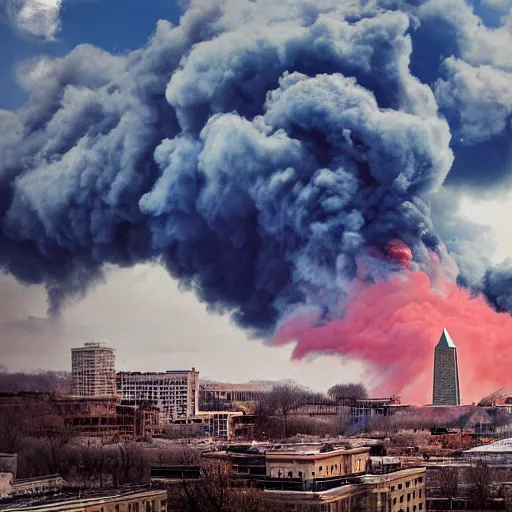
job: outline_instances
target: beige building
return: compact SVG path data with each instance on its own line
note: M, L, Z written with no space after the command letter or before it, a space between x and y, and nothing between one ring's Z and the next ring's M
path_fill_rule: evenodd
M123 492L97 493L88 497L87 495L78 498L57 500L49 498L43 503L39 504L32 504L25 506L19 503L11 508L1 509L5 512L149 512L168 512L167 491L155 490L144 490L136 492Z
M123 403L136 405L151 404L159 408L159 416L161 425L180 421L187 421L198 413L199 379L199 373L193 368L189 370L178 370L156 373L126 372L118 372L116 381L117 392Z
M367 512L418 512L426 510L425 491L425 467L399 470L386 474L373 475L369 474L350 479L344 484L318 491L274 490L265 489L265 496L270 503L281 503L286 511L293 512L353 512L357 510L363 510Z
M92 342L87 342L83 347L71 349L72 355L72 393L74 396L87 397L111 397L115 395L115 359L114 350L100 343Z
M266 457L267 476L273 478L295 478L307 480L366 473L370 458L370 448L364 447L350 449L336 448L330 451L324 451L320 448L313 446L300 448L294 445L287 449L274 450L267 452Z

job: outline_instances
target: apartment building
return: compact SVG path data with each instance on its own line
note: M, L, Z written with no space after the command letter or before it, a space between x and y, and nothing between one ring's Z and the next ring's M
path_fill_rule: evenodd
M150 404L159 408L160 424L166 424L180 421L187 421L198 413L199 381L199 373L193 368L189 370L177 370L155 373L127 372L118 372L116 382L118 395L124 404L135 405Z
M392 460L386 461L370 457L370 447L347 448L325 445L321 447L309 447L291 446L266 452L266 463L267 479L265 483L265 496L270 502L281 503L291 512L351 512L357 510L365 510L369 512L420 512L426 510L425 482L425 468L417 468L403 469ZM372 471L380 464L379 472Z
M247 485L264 489L264 500L289 512L354 512L363 510L367 512L422 512L426 510L425 479L425 467L403 469L398 458L386 457L371 457L369 446L339 446L327 443L279 444L257 444L233 446L222 451L203 454L206 459L219 459L227 462L240 483L246 479Z
M114 350L100 343L94 342L88 342L82 347L71 349L72 357L72 395L82 397L111 397L115 395L115 359Z
M411 468L398 470L388 474L378 475L367 474L333 485L329 482L319 482L313 490L295 489L284 487L280 489L274 481L273 488L265 488L265 498L271 503L280 503L284 505L287 512L352 512L362 510L369 512L421 512L426 510L425 485L425 468Z

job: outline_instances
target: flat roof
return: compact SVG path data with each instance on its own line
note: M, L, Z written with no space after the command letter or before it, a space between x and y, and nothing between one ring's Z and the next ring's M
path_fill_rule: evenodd
M168 370L164 372L145 372L125 371L121 371L117 372L117 375L144 376L163 376L177 374L187 374L191 372L198 372L194 369L189 369L187 370Z
M136 499L138 498L143 499L157 496L163 493L167 496L166 490L160 490L140 489L142 490L122 491L113 492L111 491L99 491L88 493L83 493L80 498L78 492L66 496L39 498L25 498L21 497L14 502L9 503L5 503L5 507L0 501L0 509L4 512L39 512L63 512L67 510L75 510L96 505L118 501L123 501L131 498Z
M512 438L507 438L490 444L477 446L464 451L463 453L471 454L476 453L483 453L481 454L490 453L512 453Z
M300 449L300 445L296 445L296 448L270 450L266 452L267 456L267 459L298 458L306 457L307 458L326 458L335 455L346 455L369 452L371 447L363 447L365 446L346 448L340 447L327 451L321 451L321 447L317 448L309 447L311 448L304 447L304 449Z

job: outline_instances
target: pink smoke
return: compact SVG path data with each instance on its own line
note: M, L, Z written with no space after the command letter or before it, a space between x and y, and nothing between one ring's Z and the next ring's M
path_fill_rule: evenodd
M315 326L317 315L293 315L287 318L277 330L273 343L279 345L296 342L293 358L300 359L312 353L325 352L338 353L344 356L369 362L383 380L372 392L384 396L400 393L406 403L431 403L433 351L445 326L457 346L462 400L465 404L476 401L499 388L512 385L512 316L492 310L481 297L471 298L469 292L451 283L433 282L423 271L408 272L369 285L356 279L349 290L346 312L343 319L335 319L323 325Z

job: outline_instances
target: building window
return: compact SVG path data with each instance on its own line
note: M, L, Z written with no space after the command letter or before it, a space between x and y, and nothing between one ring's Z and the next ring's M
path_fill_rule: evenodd
M419 510L422 510L423 508L423 503L420 503L419 506Z
M401 490L403 486L401 485L403 484L398 484L398 489Z
M289 471L288 473L288 477L291 478L293 477L293 475L292 471Z

